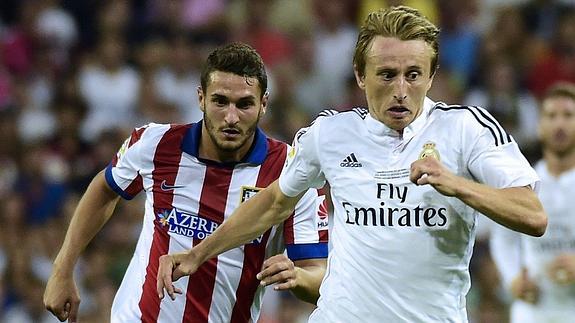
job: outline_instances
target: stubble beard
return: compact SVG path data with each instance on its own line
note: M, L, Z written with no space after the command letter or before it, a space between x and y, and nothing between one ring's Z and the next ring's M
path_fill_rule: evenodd
M238 129L243 136L237 141L230 141L220 140L217 135L219 131L213 123L211 119L204 113L204 123L205 121L207 131L213 143L214 143L218 150L223 151L228 153L232 153L238 150L243 147L246 143L254 134L260 119L260 115L258 112L258 116L256 120L245 132L240 129Z

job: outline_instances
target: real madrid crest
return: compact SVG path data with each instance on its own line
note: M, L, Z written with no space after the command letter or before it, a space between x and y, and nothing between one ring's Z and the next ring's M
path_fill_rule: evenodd
M433 142L427 142L423 145L423 149L419 156L419 159L423 159L429 156L430 157L437 158L435 159L440 160L440 155L437 149L436 148L436 144Z

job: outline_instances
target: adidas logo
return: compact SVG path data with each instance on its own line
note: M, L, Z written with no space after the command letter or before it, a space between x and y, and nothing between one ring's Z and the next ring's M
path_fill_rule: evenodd
M352 153L346 157L340 164L340 167L362 167L362 164L359 162L358 161L354 153Z

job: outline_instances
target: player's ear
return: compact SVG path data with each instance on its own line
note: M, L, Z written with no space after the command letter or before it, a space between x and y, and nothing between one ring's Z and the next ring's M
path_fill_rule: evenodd
M263 96L261 102L261 110L260 114L263 115L266 113L269 100L269 93L270 92L266 91Z
M203 90L201 86L198 86L197 89L198 100L200 108L201 111L205 113L204 99L205 101Z
M354 64L354 73L357 84L358 85L360 89L365 90L365 84L364 82L365 76L363 72L364 71L358 71L357 66L358 65Z

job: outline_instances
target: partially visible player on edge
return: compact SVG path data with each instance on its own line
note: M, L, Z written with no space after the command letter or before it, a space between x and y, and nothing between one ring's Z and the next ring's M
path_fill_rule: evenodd
M539 132L544 158L536 164L535 169L541 179L540 191L539 195L544 208L549 215L549 222L547 231L543 237L535 239L521 235L503 228L496 228L492 234L491 245L493 257L501 273L503 284L511 293L514 299L511 308L510 318L512 323L530 323L543 322L566 323L575 321L575 211L572 203L575 199L575 84L559 83L548 90L542 100L540 108Z
M201 75L201 86L198 90L200 107L204 115L203 122L183 125L151 124L135 129L107 168L95 177L79 203L54 266L44 297L45 307L61 320L76 321L80 299L72 274L76 262L82 251L109 218L119 198L130 199L143 190L146 195L143 228L133 257L114 300L111 312L111 322L257 322L265 286L273 283L276 290L291 289L299 298L313 303L317 300L319 285L325 271L327 252L327 217L323 196L313 189L307 191L292 213L284 218L284 222L262 231L243 245L208 260L189 278L178 281L175 286L184 296L170 299L158 298L156 279L160 256L170 252L180 252L200 243L228 218L236 207L278 178L286 159L289 145L267 137L257 126L268 105L267 78L263 63L258 53L247 45L235 43L217 49L210 54ZM289 258L281 254L286 247ZM258 218L248 225L257 225Z
M309 322L467 322L465 296L470 288L469 267L475 233L476 216L481 213L514 230L537 236L543 235L546 227L546 216L534 190L538 182L538 177L513 140L485 109L475 107L446 105L426 98L437 67L439 30L416 10L408 7L392 7L371 13L360 30L354 56L354 69L358 86L365 92L368 108L353 108L347 112L326 111L310 126L297 133L286 165L279 179L242 206L211 236L190 251L161 257L159 273L159 289L173 293L172 280L194 272L205 260L258 236L272 225L286 218L305 190L329 182L335 211L328 268L321 286L317 309L311 315Z

